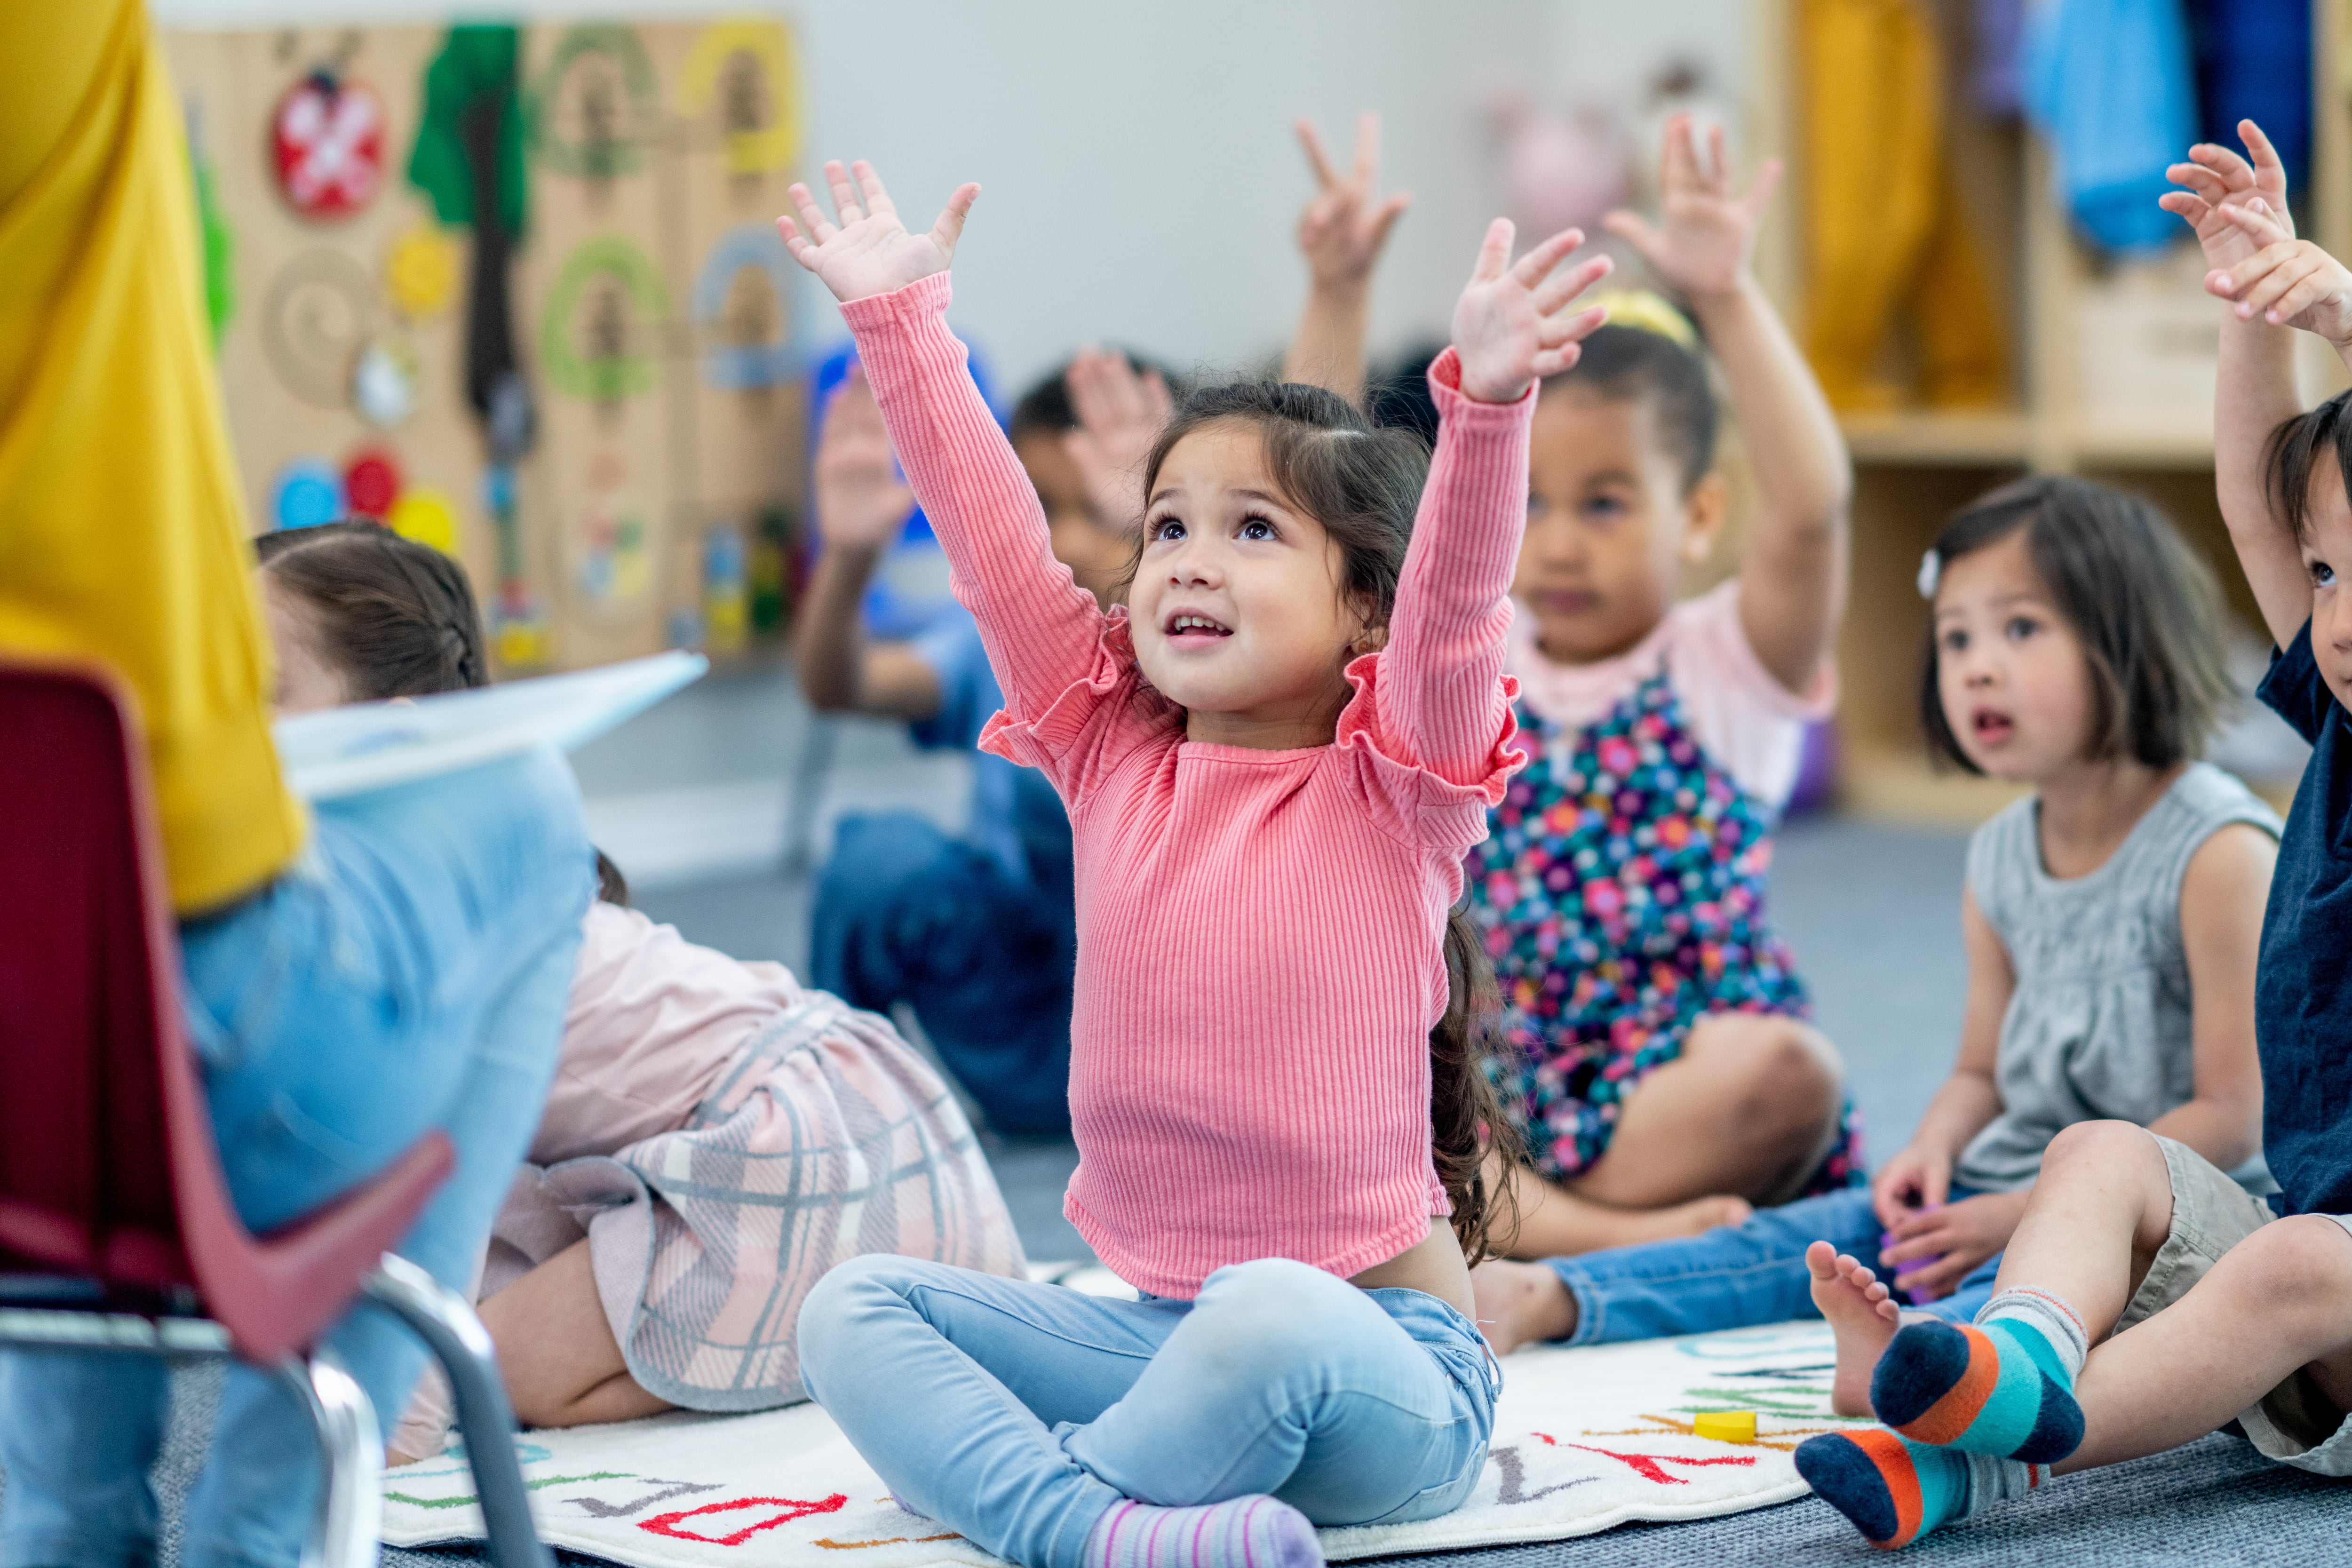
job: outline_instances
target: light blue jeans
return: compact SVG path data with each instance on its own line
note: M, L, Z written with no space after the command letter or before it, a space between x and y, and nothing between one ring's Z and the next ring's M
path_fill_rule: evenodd
M1320 1525L1416 1521L1459 1507L1483 1469L1501 1376L1473 1324L1440 1299L1403 1288L1366 1291L1303 1263L1270 1258L1217 1269L1195 1300L1112 1300L910 1258L867 1255L838 1266L810 1293L800 1321L802 1368L808 1389L904 1502L1024 1568L1078 1568L1093 1524L1123 1498L1160 1506L1191 1506L1265 1492L1289 1502Z
M1883 1228L1872 1209L1867 1189L1847 1189L1757 1212L1741 1226L1717 1227L1699 1236L1547 1260L1577 1302L1577 1325L1563 1343L1582 1345L1729 1330L1817 1316L1803 1254L1817 1238L1872 1266L1891 1283L1892 1270L1879 1259ZM1919 1309L1948 1321L1966 1324L1990 1298L2001 1257L1998 1253L1963 1279L1953 1294ZM1949 1202L1973 1195L1965 1188L1954 1188Z
M593 873L576 785L563 759L550 752L320 807L312 846L276 883L225 913L182 927L185 1015L202 1065L228 1188L246 1224L259 1232L310 1212L373 1173L436 1126L453 1138L458 1163L398 1249L446 1284L463 1289L544 1106ZM0 1355L0 1459L8 1478L0 1508L0 1568L151 1563L158 1516L146 1475L160 1448L168 1386L166 1364L146 1357L22 1352ZM271 1376L239 1364L231 1370L209 1458L189 1503L182 1561L191 1567L297 1564L316 1507L319 1459L309 1416ZM362 1306L337 1324L328 1338L390 1427L423 1365L424 1348L388 1316Z

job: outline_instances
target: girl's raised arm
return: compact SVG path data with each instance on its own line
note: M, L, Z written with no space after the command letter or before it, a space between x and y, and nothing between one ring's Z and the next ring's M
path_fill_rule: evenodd
M1703 164L1691 116L1676 115L1665 126L1659 216L1654 224L1625 210L1610 214L1605 226L1633 247L1659 277L1685 296L1721 367L1758 493L1758 510L1740 568L1742 626L1759 658L1784 688L1801 695L1811 689L1836 637L1847 591L1852 468L1841 433L1819 384L1750 268L1756 234L1781 173L1778 161L1768 163L1746 194L1732 188L1726 133L1714 126Z
M845 169L836 161L824 166L840 224L828 221L807 186L796 183L789 191L797 214L777 220L787 248L840 300L897 453L950 563L954 591L977 619L991 663L1015 717L1029 717L1094 669L1101 615L1094 600L1051 553L1049 530L1035 490L968 373L965 350L947 329L948 268L979 185L961 185L927 235L908 233L871 165L861 160Z
M1580 230L1565 230L1511 264L1512 224L1498 218L1490 227L1454 318L1453 350L1432 367L1433 388L1442 413L1442 429L1398 588L1376 696L1382 729L1414 763L1458 784L1475 784L1488 777L1505 707L1500 682L1509 611L1507 597L1527 516L1530 389L1538 379L1570 369L1580 353L1580 341L1605 321L1605 310L1563 309L1612 269L1608 257L1598 257L1553 277L1555 268L1584 240Z
M2293 331L2251 312L2231 310L2222 322L2214 417L2215 463L2219 503L2242 569L2277 647L2287 647L2311 613L2312 589L2297 542L2277 513L2265 479L2268 441L2280 424L2303 411L2294 374ZM2233 300L2234 273L2260 258L2274 239L2292 240L2283 163L2257 125L2247 120L2238 126L2252 160L2213 143L2192 147L2189 161L2169 168L2167 177L2183 188L2162 196L2160 205L2192 225L2210 267L2209 289ZM2257 237L2232 218L2239 210L2275 220L2276 226Z

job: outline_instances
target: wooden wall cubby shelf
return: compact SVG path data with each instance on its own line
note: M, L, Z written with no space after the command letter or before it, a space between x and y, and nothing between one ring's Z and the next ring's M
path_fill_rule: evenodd
M1985 780L1931 769L1922 745L1916 709L1928 615L1915 585L1921 555L1954 510L2002 481L2030 472L2075 472L2144 493L2165 508L2217 569L2237 616L2260 626L2213 498L2210 405L2162 409L2160 418L2102 418L2077 384L2087 353L2083 314L2111 268L2075 237L2052 194L2049 151L2021 124L1987 119L1967 98L1969 6L1932 5L1945 30L1947 138L1953 174L1971 229L1981 237L1997 307L2008 324L2014 376L2012 402L2001 408L1848 413L1840 416L1855 468L1853 593L1840 645L1842 805L1861 815L1906 822L1972 825L2020 793ZM1788 159L1790 186L1766 231L1758 270L1801 334L1806 296L1803 247L1797 0L1757 0L1750 146ZM2306 230L2341 255L2352 243L2352 0L2314 0L2313 174L2296 206ZM2318 396L2344 384L2332 355L2314 342L2304 362L2306 393Z

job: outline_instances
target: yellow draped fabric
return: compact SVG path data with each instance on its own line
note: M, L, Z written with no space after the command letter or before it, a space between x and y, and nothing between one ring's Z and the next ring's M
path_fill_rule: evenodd
M173 900L184 914L226 903L265 883L298 853L307 830L303 812L282 784L268 728L272 669L250 565L243 500L224 422L200 295L197 229L180 110L141 0L0 5L0 648L101 660L127 679L139 701L152 758Z
M1921 396L1938 406L1981 405L2005 401L2010 392L2003 333L1987 288L1981 259L1959 208L1944 148L1944 82L1936 24L1920 0L1802 0L1799 14L1808 289L1807 355L1833 406L1882 409L1911 399L1885 372L1881 357L1898 314L1910 316L1916 342Z

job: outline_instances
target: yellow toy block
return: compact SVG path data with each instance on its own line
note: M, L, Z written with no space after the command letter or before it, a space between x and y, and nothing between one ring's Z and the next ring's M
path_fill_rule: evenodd
M1748 1444L1757 1441L1757 1413L1750 1410L1698 1413L1694 1416L1694 1432L1696 1436L1738 1444Z

